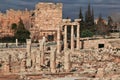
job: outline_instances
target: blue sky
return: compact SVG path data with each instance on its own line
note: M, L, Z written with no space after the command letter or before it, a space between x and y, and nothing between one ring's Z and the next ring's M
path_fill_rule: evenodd
M2 11L2 12L7 10L8 9L12 8L16 10L20 9L21 10L25 10L23 9L28 8L30 11L30 9L34 9L36 3L37 4L39 2L62 2L64 6L63 7L63 16L64 18L68 17L73 18L78 18L79 10L81 6L82 8L83 14L86 10L89 2L91 3L91 7L93 7L95 16L99 16L100 12L105 19L108 15L112 15L111 14L120 12L120 0L0 0L0 11Z

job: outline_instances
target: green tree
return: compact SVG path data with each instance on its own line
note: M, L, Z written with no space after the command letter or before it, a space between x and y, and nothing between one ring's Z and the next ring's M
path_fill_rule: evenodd
M11 29L15 30L16 32L17 28L17 24L15 23L14 23L11 25Z
M110 30L111 31L113 27L113 21L111 17L112 16L108 16L108 26Z
M81 36L81 32L85 30L85 27L84 18L82 13L82 9L80 7L79 18L80 20L81 18L80 25L80 34Z
M104 35L110 34L109 33L109 27L105 24L104 20L101 15L100 13L97 23L97 30L96 28L97 34L105 36Z
M79 18L81 19L81 22L83 22L83 18L82 9L80 6Z
M91 22L94 26L94 11L92 7L92 13L91 17L92 15L92 21Z
M15 38L19 40L21 42L25 42L26 40L26 39L30 38L30 33L24 26L22 19L20 19L19 23L18 21L18 26L16 31L15 34Z
M23 22L21 18L19 22L18 21L18 25L17 29L20 30L26 30Z
M85 14L85 28L93 32L94 30L94 15L93 8L91 11L91 7L89 2L88 7L88 8Z
M92 32L89 30L84 30L83 32L82 30L81 37L92 37L93 36L93 32Z
M112 18L110 17L112 16L108 16L108 25L112 26L113 22Z

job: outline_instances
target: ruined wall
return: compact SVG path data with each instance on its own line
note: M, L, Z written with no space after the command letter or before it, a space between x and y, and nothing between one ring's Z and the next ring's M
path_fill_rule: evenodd
M1 48L0 51L0 64L3 66L0 66L0 74L1 72L4 73L11 73L9 72L14 73L18 73L22 71L25 71L25 67L26 61L28 58L26 50L26 48ZM34 62L35 61L36 57L40 52L39 52L38 48L32 48L31 57L33 59ZM34 67L36 65L35 62L33 64Z
M74 53L72 53L70 59L71 63L71 67L81 73L79 74L78 75L82 77L87 77L85 76L93 78L95 78L90 80L94 80L96 78L100 78L102 80L108 80L109 77L112 80L117 80L117 79L119 80L120 78L120 77L117 76L120 74L120 67L119 69L120 65L120 54L119 56L120 51L116 49L109 49L103 48L105 49L86 49L78 51L74 51ZM90 79L85 79L88 80Z
M84 41L84 45L83 43L84 49L96 48L95 49L99 48L99 44L104 44L104 48L112 47L119 48L120 48L119 44L120 40L120 39L100 39L96 40L88 40ZM80 44L82 48L82 43L80 43Z
M57 28L62 20L62 4L60 3L39 3L35 6L35 10L33 11L29 11L26 9L23 11L19 10L15 10L11 9L6 11L6 13L0 13L0 29L1 27L0 31L1 35L0 37L9 36L13 36L13 31L11 29L11 25L12 23L16 23L16 24L18 23L20 18L22 19L24 24L27 29L30 29L31 33L31 38L35 39L36 38L38 39L43 36L52 35L50 34L55 35Z
M6 10L6 13L0 13L0 33L1 33L0 37L9 36L13 36L13 32L14 33L12 29L11 30L11 25L14 23L18 24L18 23L21 17L21 19L22 19L24 24L27 29L29 29L31 25L31 12L26 9L25 11L17 10L18 11L11 9L10 10Z
M75 76L75 74L80 77L86 77L86 79L87 80L88 80L87 78L92 78L91 80L94 78L100 78L102 80L106 80L102 78L119 78L117 79L110 79L113 80L119 80L120 78L119 73L120 75L120 50L109 48L110 49L105 48L103 49L86 49L72 52L68 50L68 51L63 53L60 55L53 56L52 58L50 58L50 56L51 55L45 54L44 56L44 60L49 60L49 58L51 59L54 57L57 59L56 60L55 62L57 63L57 61L63 63L64 66L68 65L68 69L67 73L65 70L67 69L64 67L54 69L58 72L57 74L56 72L56 78L57 76L58 78L62 72L65 78L65 74L74 72L75 73L71 76ZM29 57L27 56L26 49L24 48L2 48L4 49L0 49L0 64L2 64L2 66L0 66L0 74L17 73L25 72L33 74L34 77L35 73L39 72L43 73L42 72L49 74L50 70L48 67L44 68L45 69L41 69L39 68L44 67L46 66L36 67L37 66L41 66L37 64L42 60L39 61L38 58L40 53L39 48L32 48L31 55L32 62L32 66L31 68L27 68L26 65L27 60L29 60ZM67 60L67 64L64 64L64 61ZM58 65L56 64L52 66L56 66ZM45 64L43 65L46 65L46 62L44 61ZM58 73L61 73L58 75L57 75ZM66 54L67 52L67 56ZM43 77L45 77L44 75ZM37 78L38 80L38 77Z
M36 35L36 38L37 37L44 36L42 35L46 36L45 35L47 36L49 34L55 34L55 30L57 30L57 28L59 25L62 19L62 4L60 3L55 3L57 4L53 3L38 3L35 7L34 15L35 15L34 19L35 19L34 23L34 27L31 29L32 37L33 37ZM36 32L38 32L37 35L38 34L37 36L36 34Z

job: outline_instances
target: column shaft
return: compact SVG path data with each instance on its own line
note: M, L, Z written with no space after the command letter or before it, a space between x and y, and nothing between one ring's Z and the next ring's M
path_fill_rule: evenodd
M27 48L26 46L27 50L27 56L30 57L31 55L31 39L27 39Z
M31 67L32 66L31 61L31 39L27 39L27 54L26 65L27 67Z
M35 63L36 69L37 72L38 70L39 72L41 63L40 58L40 53L37 53L35 57L35 61L36 65Z
M68 45L67 47L67 26L64 26L64 50L67 49Z
M57 53L60 53L61 46L60 45L60 27L59 25L57 32Z
M64 58L65 56L64 61L64 68L66 72L69 72L70 70L70 52L68 50L66 53L65 51Z
M71 49L73 52L74 48L74 26L72 24L71 29Z
M77 25L77 50L81 49L80 48L80 25Z
M50 56L50 68L52 73L55 73L56 71L56 58L55 49L53 48L51 53Z
M16 39L16 47L18 47L18 39Z
M44 63L44 55L45 43L46 40L44 36L42 40L39 40L40 50L40 61L42 62L40 62L42 66Z
M42 62L40 62L42 66L44 63L44 52L41 52L40 61Z

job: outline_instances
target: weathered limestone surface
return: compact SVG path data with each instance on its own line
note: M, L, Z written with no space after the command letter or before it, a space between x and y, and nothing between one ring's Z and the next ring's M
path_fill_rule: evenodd
M120 73L120 67L119 69L120 65L119 66L120 62L120 58L119 54L117 54L117 57L116 55L115 57L116 53L120 53L120 51L117 51L117 49L109 49L103 48L105 49L100 49L96 50L98 49L94 50L96 49L92 50L93 49L88 50L84 50L80 52L74 52L71 56L71 60L73 64L72 68L74 65L74 70L76 67L76 71L77 69L81 74L82 72L81 76L83 74L90 77L94 76L98 78L101 78L112 77L116 75L119 75Z
M11 25L14 23L18 24L18 23L21 17L21 19L22 19L24 24L27 29L29 29L31 25L31 12L27 10L27 9L23 11L19 10L15 10L11 9L10 10L6 10L6 13L0 13L0 33L1 33L0 37L11 36L15 35L13 33L15 32L11 29Z
M89 39L84 41L84 46L83 44L85 50L86 49L91 49L89 48L94 49L92 48L97 49L99 48L99 44L104 44L104 48L114 47L115 48L120 48L120 44L119 46L120 42L120 39L118 38L116 39L97 39L89 40ZM82 44L81 42L80 45Z
M62 7L63 7L62 3L41 3L43 2L36 4L35 6L35 10L28 11L26 8L24 11L19 10L15 10L11 9L10 10L6 10L6 13L0 13L0 33L1 33L0 37L10 36L14 36L14 32L11 28L11 25L14 23L18 24L18 23L21 18L25 26L29 31L30 29L31 34L31 38L35 40L37 40L43 37L44 36L48 37L48 35L56 35L57 28L60 23L61 23L62 19Z
M26 54L26 50L24 47L23 49L21 48L16 49L14 48L9 49L5 48L6 49L0 49L0 64L2 64L1 70L0 71L5 74L8 73L12 73L31 72L35 73L34 72L38 73L45 72L51 72L54 73L58 68L58 70L60 69L59 73L63 73L66 72L66 75L71 72L72 75L78 77L84 77L89 80L89 78L94 79L92 80L97 79L104 80L109 78L110 79L115 80L119 79L118 80L120 79L119 73L120 75L120 50L112 48L93 49L87 49L71 52L71 50L70 49L60 54L62 55L56 53L55 49L52 48L50 52L46 52L47 50L43 53L45 53L44 58L44 62L51 60L50 61L50 65L49 67L49 63L43 63L43 65L40 65L40 54L39 47L37 47L31 49L31 56L35 56L31 58L32 62L31 67L25 67L27 66L26 62L28 59L27 55ZM55 67L59 64L57 63L60 62L63 64L63 67L62 67L58 66L61 68ZM72 74L74 71L74 75ZM45 54L48 53L50 54ZM63 68L63 71L62 69ZM49 70L50 68L50 71Z
M45 29L46 31L46 29L49 30L57 30L57 25L61 22L62 18L62 4L60 3L55 4L53 3L39 3L36 5L35 14L36 15L37 15L35 18L36 28L37 26L39 30L39 28L43 30Z
M74 32L74 25L72 25L71 28L71 51L74 51L74 35L75 37Z
M56 47L52 46L51 48L50 59L50 68L52 73L56 73Z
M69 26L71 29L71 36L70 39L71 37L70 42L71 51L74 51L75 50L75 46L77 47L76 48L78 51L80 48L80 26L79 21L80 23L81 19L75 19L73 23L71 20L72 19L63 19L61 25L62 23L62 25L64 29L64 50L68 49L68 44L69 46L68 41L68 30L67 30ZM75 27L77 27L76 33L75 31ZM75 40L76 41L76 45L75 44ZM77 34L77 36L74 35Z
M66 72L69 72L70 70L70 50L66 50L64 54L64 68Z
M46 36L47 37L49 35L55 35L56 32L59 24L61 23L62 19L62 3L55 3L57 4L53 3L39 3L35 6L34 15L35 15L34 18L34 24L33 26L35 27L31 28L32 38L38 38L38 39L42 37L42 36Z
M45 43L46 40L44 36L43 39L39 41L40 51L40 62L41 60L40 64L43 65L44 63L44 55Z
M65 51L68 47L67 40L67 26L64 26L64 49Z
M57 53L60 53L61 49L61 42L60 44L61 40L61 34L60 29L61 25L59 25L57 29Z
M15 74L19 75L19 78L16 78L16 80L20 79L21 80L34 80L38 79L43 80L47 78L49 80L54 80L54 78L59 77L65 77L67 76L73 78L71 77L76 77L77 79L84 80L119 80L120 78L120 48L119 43L120 45L120 39L101 39L95 40L83 39L84 43L84 45L83 45L85 49L80 49L81 45L80 41L80 37L79 31L80 27L78 23L81 19L77 19L73 22L71 22L71 19L63 19L63 22L62 19L62 4L60 3L55 4L51 3L38 3L32 15L34 27L31 28L32 36L33 38L38 39L42 36L44 35L43 39L38 41L40 42L36 46L32 46L31 40L27 40L26 48L8 48L0 48L0 77L1 79L1 74L5 76L6 78L6 75L11 75ZM56 42L46 42L46 36L48 35L55 34L55 30L56 31L58 32L57 37L57 44L56 46ZM64 50L62 52L60 48L62 44L60 44L61 35L58 26L64 26L64 47L63 45ZM68 24L70 27L71 25L71 44L70 42L71 49L68 49L67 31ZM74 26L77 26L77 35L75 39L74 33ZM2 22L2 26L6 26L11 24L8 19L7 23ZM25 14L30 15L27 9L25 13L23 13L19 12L20 17L20 19L22 14ZM100 44L104 44L103 48L98 49L98 45ZM6 15L0 14L0 15L5 16L1 18L0 17L0 21L5 20L4 18L5 18ZM13 15L14 11L12 9L10 12L8 11L9 14ZM76 45L77 51L75 48L75 41L76 39ZM25 19L29 19L28 15ZM17 41L16 42L16 46L18 46ZM3 30L10 28L8 27ZM28 21L29 23L29 20L25 20ZM67 80L69 80L68 77Z

